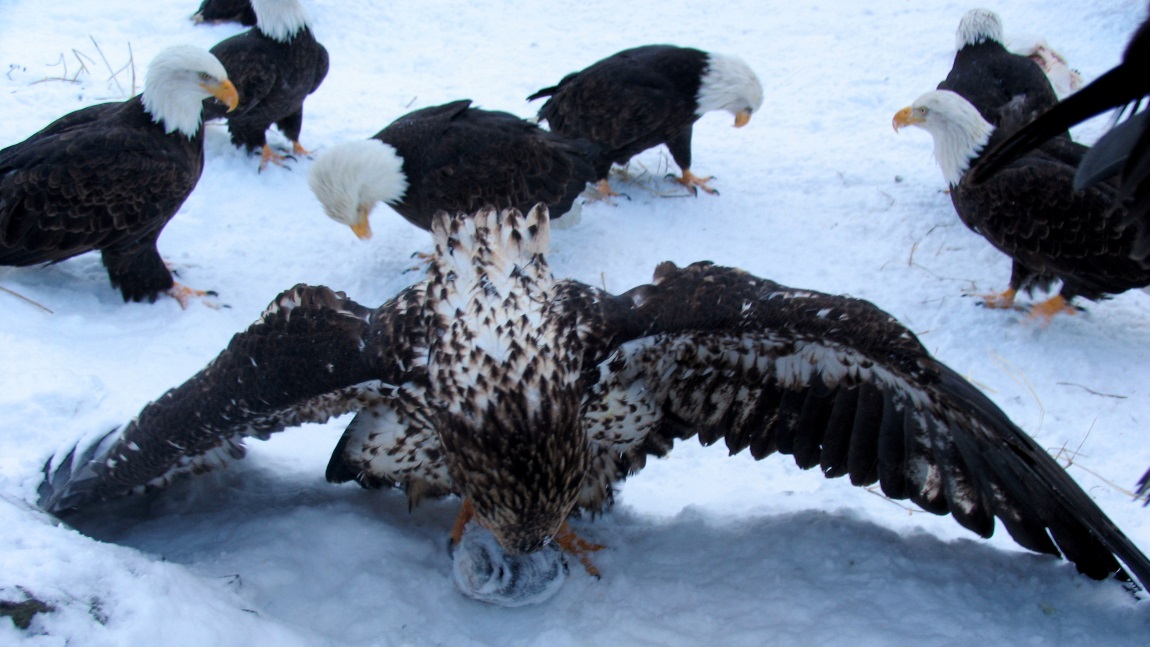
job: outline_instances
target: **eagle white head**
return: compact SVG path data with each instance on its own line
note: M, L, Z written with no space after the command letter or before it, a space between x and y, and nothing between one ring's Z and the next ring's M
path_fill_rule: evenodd
M409 184L402 168L403 160L390 145L375 139L367 139L340 143L332 147L313 164L308 177L309 186L320 202L328 217L351 228L360 239L371 238L369 215L377 202L393 203L401 201Z
M178 131L188 137L194 137L200 128L203 99L215 96L231 110L238 104L238 91L228 79L226 70L217 58L205 49L189 45L179 45L163 49L149 64L141 97L145 110L155 122L163 125L167 134Z
M286 42L302 29L310 26L310 18L307 12L299 0L251 0L252 7L257 19L256 28L265 35L279 42Z
M696 114L700 116L712 110L725 110L735 116L735 126L739 128L748 122L752 114L760 109L763 101L763 90L758 77L744 61L737 57L709 52L706 69L701 80L698 94L696 99L697 105Z
M1001 44L1005 42L1003 27L1000 17L991 10L978 8L968 11L960 21L956 34L956 50L961 49L965 46L977 44L989 40Z
M974 106L958 94L944 89L924 93L910 105L897 112L892 123L896 132L904 126L917 126L930 133L934 141L934 154L948 184L956 186L970 165L970 160L978 155L989 139L994 127L982 117Z

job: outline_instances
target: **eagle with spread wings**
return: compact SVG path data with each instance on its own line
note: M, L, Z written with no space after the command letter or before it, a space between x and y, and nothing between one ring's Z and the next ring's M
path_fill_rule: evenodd
M594 573L589 553L599 547L576 536L567 523L570 514L609 508L616 484L642 469L648 457L666 455L675 440L696 437L706 446L722 441L732 454L748 449L757 460L776 452L792 455L798 465L866 487L877 482L887 497L910 500L930 512L950 515L984 538L994 531L996 517L1018 543L1033 551L1064 556L1090 577L1130 576L1150 583L1150 562L1049 455L976 388L930 355L908 329L867 301L791 288L710 262L658 265L653 282L617 295L571 280L555 280L548 267L549 217L539 205L525 214L513 209L437 215L432 226L436 249L426 277L378 308L365 307L326 287L297 286L284 292L206 368L147 406L128 425L50 458L40 490L40 506L59 515L103 500L160 487L181 474L198 473L243 454L242 440L355 411L326 468L328 481L404 489L414 505L424 497L458 495L464 503L452 539L481 527L495 547L472 570L507 573L532 556L573 553ZM525 588L555 579L554 559L533 567L540 577L505 577L506 586L484 600L515 605Z

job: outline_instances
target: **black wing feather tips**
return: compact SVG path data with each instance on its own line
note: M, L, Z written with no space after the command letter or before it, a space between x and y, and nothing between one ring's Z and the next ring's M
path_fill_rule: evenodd
M1072 559L1081 571L1097 579L1121 570L1113 555L1118 555L1142 582L1150 581L1150 561L1116 528L1056 462L977 389L928 355L910 332L868 302L791 289L730 269L698 264L682 269L660 268L653 290L648 286L636 313L654 328L691 331L678 334L663 333L626 345L600 369L605 373L595 392L609 391L608 381L630 373L662 410L666 420L652 433L684 439L698 433L705 444L725 437L733 454L748 446L756 460L776 451L795 454L801 468L818 464L828 477L849 474L854 485L879 483L887 497L908 498L929 512L953 514L961 524L985 537L992 533L996 515L1017 542L1030 549ZM756 385L744 398L709 399L717 380ZM763 340L757 358L769 357L762 369L746 351L747 338ZM833 397L830 414L812 413ZM719 304L709 308L684 307L685 303ZM828 357L841 366L819 365Z
M952 513L958 522L982 536L990 536L997 516L1017 542L1032 550L1066 557L1091 578L1123 573L1119 558L1142 584L1150 583L1150 563L1051 457L978 390L929 355L910 331L867 301L788 288L737 270L700 262L681 269L666 262L657 268L654 281L615 297L571 280L553 283L552 306L522 303L577 318L583 369L573 388L584 401L578 414L592 453L578 505L595 512L611 502L611 484L641 469L648 455L664 455L676 440L697 435L705 445L723 439L732 453L748 448L757 460L775 452L793 454L801 467L818 465L827 477L849 475L855 485L879 484L888 497L910 499L934 514ZM204 468L195 458L232 450L241 436L263 436L288 426L374 405L388 388L427 377L428 341L444 323L422 309L423 297L447 286L421 282L374 311L327 289L299 286L278 297L259 322L234 338L227 349L203 371L147 407L124 431L73 450L46 466L40 505L59 514L100 499L163 484L172 474ZM338 446L328 476L378 487L377 475L355 473L364 467L345 463ZM426 401L422 406L433 412L444 405Z

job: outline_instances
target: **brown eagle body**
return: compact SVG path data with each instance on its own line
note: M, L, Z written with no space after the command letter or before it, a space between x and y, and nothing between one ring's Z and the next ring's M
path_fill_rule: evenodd
M316 91L328 72L329 58L326 49L316 41L298 0L256 0L253 4L261 20L256 27L220 42L209 50L224 64L241 97L238 107L226 115L232 143L249 151L264 150L264 163L279 158L267 147L266 132L273 124L292 142L296 153L307 153L299 143L303 117L303 105L306 97ZM205 106L205 119L224 117L225 112L218 102L206 101ZM269 15L278 19L274 23Z
M538 112L539 118L546 121L551 131L595 143L602 148L602 157L596 168L598 179L606 179L612 164L624 164L637 153L664 144L684 174L680 181L689 186L706 186L690 181L692 126L707 110L724 109L736 115L736 125L742 126L762 104L762 89L753 72L740 60L694 49L667 45L649 45L621 51L563 79L555 86L542 89L530 96L528 100L549 97Z
M210 95L208 83L222 100L234 103L235 92L218 61L198 48L179 47L166 50L153 60L144 94L124 102L95 105L67 114L26 140L0 150L0 265L24 266L56 262L91 251L100 251L111 281L127 301L155 301L158 295L173 287L173 279L155 247L159 235L195 187L203 169L203 132L200 122L201 100ZM166 117L154 113L168 111Z
M1125 211L1118 206L1117 190L1107 182L1082 190L1074 190L1075 166L1063 156L1064 142L1056 139L1018 159L986 182L975 184L966 170L982 151L1010 133L992 128L965 99L949 91L933 91L924 95L895 115L895 129L912 124L928 130L935 140L935 155L951 188L951 199L962 221L1013 260L1010 287L1004 294L988 299L988 305L1010 306L1018 290L1047 289L1058 279L1062 283L1058 297L1036 307L1034 314L1048 316L1065 309L1075 296L1095 300L1150 284L1150 270L1131 258L1135 237L1134 229L1125 225Z
M543 549L574 509L601 510L611 504L613 486L671 449L674 440L696 436L706 445L722 441L733 454L748 448L757 460L779 451L831 478L849 474L853 485L880 484L887 497L910 500L936 514L950 513L965 527L989 537L998 517L1016 541L1031 550L1064 556L1093 578L1122 572L1120 559L1141 583L1150 582L1150 563L1051 457L978 390L929 355L911 332L869 302L790 288L710 263L658 266L654 282L615 296L581 283L552 279L545 258L549 229L545 208L523 215L513 211L438 216L433 226L437 251L427 278L376 309L366 308L327 288L298 286L279 295L258 320L197 375L144 408L133 422L93 443L60 454L46 465L40 505L58 514L123 494L163 486L178 474L199 472L242 452L241 440L350 411L357 411L330 459L328 480L404 488L413 503L426 496L460 495L510 556Z
M558 219L570 211L577 198L595 178L596 145L551 133L510 113L472 108L470 100L461 100L422 109L404 115L373 136L374 142L345 142L332 147L313 165L308 181L330 218L352 227L362 237L371 236L367 217L377 201L386 203L413 225L429 231L437 210L473 212L488 205L525 211L542 202Z

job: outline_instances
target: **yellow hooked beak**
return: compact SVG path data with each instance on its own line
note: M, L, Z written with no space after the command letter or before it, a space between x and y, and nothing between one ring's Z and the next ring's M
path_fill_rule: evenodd
M367 207L360 206L357 210L357 219L355 223L350 225L352 230L359 239L364 240L370 239L372 235L368 216L370 211Z
M239 100L238 92L234 85L230 80L225 79L217 83L205 83L200 85L213 96L228 107L228 112L232 111L237 107Z
M743 127L750 121L751 115L751 110L740 110L735 116L734 127L739 128Z
M911 106L907 106L897 112L892 119L892 126L897 133L901 128L912 125L923 123L924 120L917 112L913 110Z

